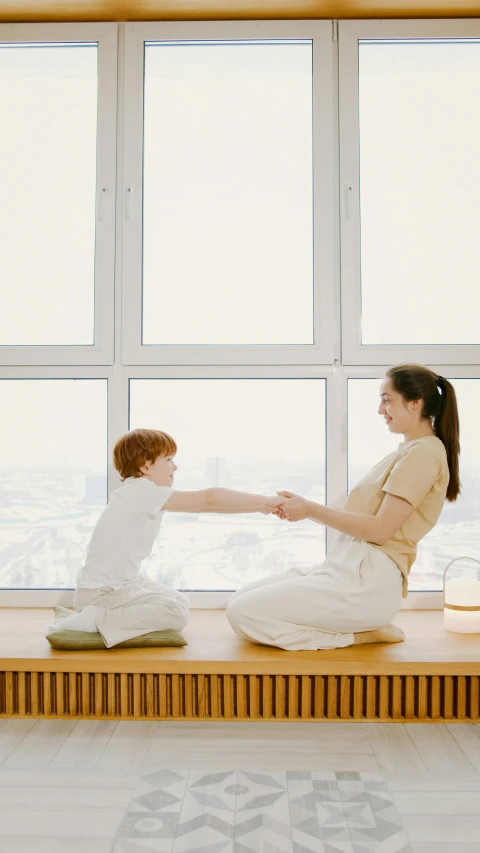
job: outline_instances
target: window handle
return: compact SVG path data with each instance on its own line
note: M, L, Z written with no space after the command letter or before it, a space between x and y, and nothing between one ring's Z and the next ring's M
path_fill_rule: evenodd
M107 185L105 185L100 188L98 207L98 217L99 221L104 221L106 215L109 189Z
M353 218L353 184L346 184L344 190L344 197L345 217L348 221Z
M125 219L128 221L132 219L133 213L133 186L128 186L125 192Z

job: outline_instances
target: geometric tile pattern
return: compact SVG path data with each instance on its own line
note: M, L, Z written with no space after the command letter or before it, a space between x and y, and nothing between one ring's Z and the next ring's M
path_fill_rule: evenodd
M117 837L114 853L264 853L412 853L401 819L380 773L363 772L283 771L174 771L161 769L142 776Z

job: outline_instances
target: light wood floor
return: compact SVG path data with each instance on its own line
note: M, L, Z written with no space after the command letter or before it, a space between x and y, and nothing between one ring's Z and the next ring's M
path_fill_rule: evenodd
M0 720L0 852L7 853L115 853L130 847L117 847L115 837L142 774L165 768L175 771L184 768L256 770L306 769L381 773L403 822L413 853L477 853L480 849L480 727L476 725L438 725L294 723L183 723L52 720ZM371 853L389 852L380 842Z

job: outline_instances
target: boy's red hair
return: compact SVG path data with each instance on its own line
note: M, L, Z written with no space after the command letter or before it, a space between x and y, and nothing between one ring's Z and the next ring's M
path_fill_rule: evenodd
M115 468L120 474L122 481L129 477L138 478L142 476L140 469L147 461L153 464L158 457L174 456L177 451L177 447L173 438L165 432L147 429L135 429L125 434L116 442L113 452L113 460Z

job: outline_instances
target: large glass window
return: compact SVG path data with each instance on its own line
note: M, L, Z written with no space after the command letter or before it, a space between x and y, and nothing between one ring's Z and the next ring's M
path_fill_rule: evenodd
M480 454L476 424L479 412L479 379L451 379L457 396L461 429L461 458L460 473L462 484L462 495L453 503L446 502L438 523L419 545L418 554L410 575L409 586L410 590L441 590L443 571L448 562L456 557L464 555L480 558ZM382 417L377 414L381 379L348 379L348 484L350 490L361 477L382 458L396 449L403 438L388 432Z
M99 515L107 500L107 380L37 379L1 379L2 416L0 422L0 587L9 589L70 588L74 586L76 575L83 564L87 545Z
M480 88L480 40L425 39L359 40L358 82L359 100L361 249L361 341L363 345L480 345L480 327L477 321L480 311L480 242L478 238L480 183L480 111L477 107Z
M157 380L135 379L130 381L130 428L148 427L165 430L175 438L178 448L175 487L179 489L200 489L210 486L219 486L270 495L285 489L325 502L325 380L263 380L251 379ZM155 550L145 564L152 577L180 588L198 590L233 590L247 582L300 565L322 562L325 551L325 529L308 521L289 525L272 515L167 514Z
M96 156L97 136L97 44L26 44L0 44L0 181L2 202L0 206L0 345L5 346L92 345L94 341Z
M480 110L480 22L472 21L339 21L338 30L328 21L154 22L0 26L0 392L0 603L17 603L16 589L61 589L60 593L31 594L33 602L67 603L93 529L108 495L121 484L111 460L115 441L131 427L156 427L172 433L179 445L176 488L195 489L218 485L267 494L283 488L340 507L352 483L398 443L376 415L381 374L387 365L415 360L453 376L460 406L462 495L455 504L446 504L438 524L420 546L410 585L411 590L440 590L443 567L461 552L480 555L477 527L480 460L475 436L480 358L480 206ZM308 521L292 525L266 515L166 515L156 548L146 565L150 576L187 590L229 591L258 578L322 560L328 538L324 527ZM207 599L221 606L227 595Z
M144 149L143 344L208 345L313 344L312 41L243 41L147 43L145 49ZM294 285L295 301L288 298Z

